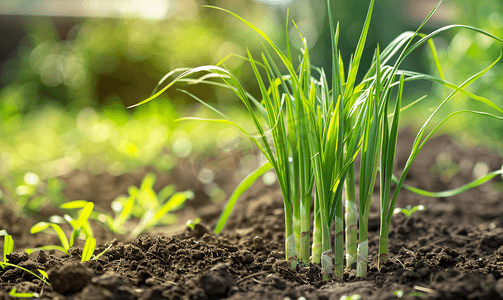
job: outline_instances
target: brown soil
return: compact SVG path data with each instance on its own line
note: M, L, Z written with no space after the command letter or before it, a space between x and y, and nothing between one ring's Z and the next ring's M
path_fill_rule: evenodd
M480 187L456 197L439 199L421 197L403 190L396 206L423 204L427 210L415 213L409 220L401 214L394 217L390 237L390 260L380 272L376 269L378 233L377 193L369 224L369 270L366 278L356 278L354 270L345 272L343 281L333 278L323 281L319 266L312 264L292 270L284 260L284 219L281 195L277 186L268 187L258 182L240 200L222 234L217 236L209 230L215 223L223 204L213 204L203 191L204 187L191 172L186 172L183 164L168 175L159 174L156 189L172 181L181 189L192 188L197 196L179 215L181 223L198 215L203 221L192 230L179 225L168 229L158 229L131 242L94 227L99 246L95 253L101 252L110 242L114 246L96 261L80 263L82 240L69 257L47 252L36 252L28 256L16 251L9 257L11 262L33 271L40 269L48 271L51 286L44 285L32 275L15 268L0 269L0 299L11 299L8 293L15 286L18 292L39 292L43 299L330 299L339 300L342 295L360 294L362 299L396 299L395 291L403 291L402 299L503 299L503 183L499 177ZM438 191L457 187L474 179L472 170L475 162L484 161L492 171L501 168L503 159L479 149L464 149L454 144L447 136L432 139L425 147L410 171L406 183L427 190ZM147 169L141 172L114 177L109 175L93 176L87 172L76 171L62 178L67 183L66 196L70 199L88 199L107 210L113 197L126 193L129 184L139 185ZM29 235L29 229L34 221L14 216L4 208L0 207L1 227L13 235L17 251L58 242L54 236L41 234ZM459 172L453 177L431 175L430 169L436 172L446 169L447 165L436 164L439 153L450 156L453 165L459 165ZM412 139L404 133L397 159L397 170L405 164ZM228 193L235 184L232 173L220 172L215 179Z

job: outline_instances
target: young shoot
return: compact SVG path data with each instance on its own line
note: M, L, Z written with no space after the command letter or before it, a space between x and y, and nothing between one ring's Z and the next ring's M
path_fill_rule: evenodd
M197 218L193 220L188 220L186 223L187 226L193 230L195 229L195 225L199 223L202 220L199 218Z
M193 199L194 195L192 191L175 192L175 185L170 185L166 186L157 194L153 188L157 176L153 173L148 173L143 179L140 188L131 185L128 190L129 196L119 196L112 202L111 206L115 216L113 216L99 209L91 213L90 218L98 221L111 231L115 233L122 234L130 232L130 237L134 239L146 230L159 225L168 225L176 222L176 215L170 213L181 208L182 208L186 200ZM86 206L89 202L82 200L77 200L66 203L59 207L67 209L80 209ZM133 229L129 231L126 227L126 223L132 216L140 219L139 224Z
M78 217L76 220L67 215L64 216L64 219L70 224L73 229L71 234L70 241L66 236L62 228L58 224L50 222L40 222L34 225L29 231L33 234L44 231L49 228L53 229L59 238L62 246L54 245L49 245L38 247L40 248L29 249L25 250L29 253L40 249L43 250L57 250L62 252L66 254L69 254L68 250L73 246L76 238L80 235L81 231L88 237L92 237L93 235L92 231L89 224L88 219L94 207L94 203L88 201L81 210Z
M415 213L416 211L420 211L425 210L425 207L422 205L418 205L413 207L410 205L408 205L404 208L396 207L393 212L393 214L397 214L402 213L408 218L410 218L414 212Z
M29 270L23 267L14 264L8 263L8 259L5 257L12 253L14 248L14 242L12 238L12 236L8 235L6 231L4 230L0 230L0 236L3 234L4 238L3 261L0 262L0 266L3 270L7 267L12 267L20 269L31 274L39 279L43 282L49 285L50 285L48 281L44 279L48 279L48 275L47 274L44 270L38 269L39 273L43 276L40 276ZM13 293L16 293L15 288Z

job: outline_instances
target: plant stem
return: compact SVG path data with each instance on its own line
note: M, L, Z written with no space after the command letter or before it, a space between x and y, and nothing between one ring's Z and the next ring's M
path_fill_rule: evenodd
M315 199L314 208L314 220L313 233L312 256L312 262L315 263L320 264L321 260L322 237L321 224L321 218L319 206L317 199Z
M357 247L357 231L358 213L357 209L355 193L354 164L351 164L348 170L348 174L345 183L345 203L346 237L346 269L348 270L352 269L352 265L356 263Z
M334 223L335 227L334 252L335 256L334 257L334 270L335 276L342 279L344 266L344 231L342 201L342 197L339 197L339 199L336 199L336 210Z
M286 233L285 240L285 258L291 265L296 263L297 255L295 244L295 239L293 229L293 218L292 209L290 205L285 205L285 235Z
M302 197L301 208L302 213L301 222L301 233L300 242L299 257L299 261L303 262L307 266L309 262L310 244L310 221L311 199L311 195L310 195Z
M301 216L300 207L297 207L294 211L293 227L294 233L295 245L296 253L295 262L298 261L299 257L297 255L297 251L300 251L301 247L300 243L301 233Z
M330 225L329 227L330 222L324 220L322 215L322 227L321 225L322 233L322 248L321 261L322 273L325 280L328 280L328 274L331 272L333 263L333 256L331 247L330 242Z
M365 277L367 272L368 252L368 214L362 218L360 218L359 223L359 240L357 252L357 277Z
M388 242L389 230L389 226L382 221L381 220L381 225L379 243L379 247L378 266L378 270L380 271L383 265L387 262L388 258Z

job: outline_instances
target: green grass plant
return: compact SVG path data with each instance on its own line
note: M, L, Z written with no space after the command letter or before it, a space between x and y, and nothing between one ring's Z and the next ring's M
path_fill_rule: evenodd
M397 214L401 213L405 215L407 217L405 218L409 218L416 212L425 210L425 207L422 205L418 205L413 207L410 205L408 205L403 208L397 207L394 209L393 214Z
M268 160L241 182L231 196L214 230L218 233L222 229L237 199L258 178L272 168L276 173L283 197L285 216L285 258L295 266L295 262L306 263L310 260L321 265L324 276L333 271L336 277L342 278L344 263L343 237L346 232L346 267L351 268L356 258L357 276L364 277L367 271L368 251L368 218L378 170L380 182L381 226L379 248L379 267L387 261L389 228L398 194L402 187L412 189L402 184L412 163L426 141L449 119L459 114L479 115L499 120L503 118L489 113L470 110L455 111L436 123L433 129L424 137L426 129L443 105L457 94L461 94L503 114L503 110L491 101L467 91L467 87L494 66L499 59L458 86L445 80L432 38L450 29L465 29L480 33L500 42L499 38L479 29L463 25L448 25L426 35L419 32L441 3L436 5L415 32L406 32L400 35L381 51L377 44L370 67L362 73L359 69L373 10L374 0L370 1L368 11L356 49L347 66L347 75L339 51L339 28L333 21L331 14L331 1L327 0L332 48L332 79L329 84L324 70L310 65L309 50L300 31L299 36L304 43L296 65L289 46L288 15L285 34L287 42L285 53L263 31L234 13L218 7L204 6L228 13L243 22L266 41L288 72L282 75L267 46L257 61L247 50L247 57L242 58L250 63L260 90L260 98L256 99L244 90L234 74L225 68L225 59L215 66L210 65L170 72L159 82L158 87L170 76L179 73L175 79L135 106L144 104L156 98L179 81L191 81L188 76L202 72L211 73L192 81L225 87L233 91L244 105L254 124L255 133L251 134L241 126L227 118L223 113L207 103L203 104L219 115L220 119L190 118L181 119L233 125L243 132L262 152ZM439 104L419 132L404 170L398 180L392 175L401 113L427 97L422 97L406 106L402 105L404 85L413 80L426 80L453 90L451 94ZM404 59L416 49L428 43L440 77L399 69ZM360 176L358 206L356 205L355 158L360 155ZM487 175L459 189L444 192L453 195L486 181L491 177ZM311 196L314 190L314 222L311 230ZM331 245L330 230L335 227L334 245ZM396 182L396 188L391 195L392 182ZM344 207L346 207L346 218L344 227ZM392 102L391 97L395 92L396 100ZM357 75L364 73L360 82ZM309 246L311 231L313 243Z
M143 232L158 225L169 225L176 222L176 215L170 213L183 207L185 201L195 198L192 191L175 192L175 185L170 185L166 186L157 194L153 188L157 176L153 173L148 173L143 179L140 188L131 185L128 190L129 196L118 196L111 204L115 217L104 211L98 210L93 212L88 216L92 219L98 221L111 231L118 234L124 234L130 232L129 237L133 239L139 236ZM77 200L71 201L59 207L69 209L84 209L90 202L83 200ZM131 217L135 217L139 219L139 223L131 230L127 230L125 224Z
M114 211L114 216L103 210L98 207L96 207L90 215L89 218L97 221L110 231L117 234L125 234L127 231L125 227L125 223L133 216L131 211L136 197L131 196L127 197L125 203L117 203L117 201L122 200L123 196L118 196L112 203L112 208ZM88 201L84 200L74 200L66 203L59 207L66 209L81 209L87 205Z
M38 269L38 270L42 276L40 276L29 270L23 267L13 264L4 262L0 262L0 268L1 266L4 270L5 267L12 267L17 268L29 273L37 278L43 282L48 285L50 285L50 283L45 279L48 279L49 278L46 272L40 269Z
M50 283L45 279L49 279L47 274L44 270L38 269L39 273L43 276L40 276L29 270L23 267L14 264L8 263L8 260L6 256L7 256L13 252L14 248L14 242L11 235L10 235L4 230L0 230L0 236L4 236L3 260L3 261L0 262L0 266L3 270L7 267L12 267L20 269L31 274L42 281L43 282L48 285L50 285ZM16 293L14 288L14 292L11 289L11 293L15 293Z
M79 236L82 231L86 236L86 238L92 237L93 233L89 223L88 219L91 214L94 207L94 203L88 202L81 210L79 214L77 219L74 219L68 215L65 215L64 218L71 226L73 230L71 234L70 239L67 238L62 228L58 224L51 222L40 222L36 224L31 227L30 232L33 234L44 231L49 228L52 228L55 232L60 240L62 246L54 245L47 245L36 248L25 250L30 253L36 250L58 250L66 254L69 254L69 249L74 246L75 241Z
M193 220L188 220L186 223L187 226L193 230L195 229L195 225L199 223L200 223L201 219L200 218L196 218Z

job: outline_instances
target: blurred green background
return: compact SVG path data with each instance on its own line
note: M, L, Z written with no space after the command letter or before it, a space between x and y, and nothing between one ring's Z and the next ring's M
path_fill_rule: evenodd
M217 153L231 149L250 150L253 146L234 128L197 122L174 122L180 116L218 117L175 87L164 93L161 98L134 109L124 108L148 97L162 76L176 68L214 64L231 53L245 55L247 46L256 58L263 49L263 39L230 15L200 5L209 4L226 8L245 18L268 34L281 48L285 49L285 24L287 8L310 46L312 64L330 70L329 32L325 0L263 0L188 0L98 1L92 0L40 1L7 0L0 3L0 173L0 196L21 183L27 172L34 172L43 180L66 174L75 168L86 169L97 174L105 172L117 175L145 166L153 166L158 170L168 172L183 159L196 160L200 153ZM447 80L458 85L475 73L486 67L499 56L502 46L480 34L455 28L435 40L441 64ZM407 30L415 30L436 4L437 0L393 0L376 2L361 69L369 65L377 42L383 49L394 37ZM464 24L478 27L503 39L503 5L501 0L451 0L443 3L422 32L428 33L448 24ZM479 145L503 153L503 125L478 117L464 116L447 123L444 132L453 132L454 138L468 145ZM340 43L342 55L346 65L357 43L368 7L369 0L333 1L333 15L340 23L341 32ZM404 125L418 126L424 122L432 109L451 91L426 83L406 83L408 102L424 94L431 96L404 119ZM230 91L202 85L178 85L244 123L249 122L237 97ZM499 62L492 70L469 88L470 92L483 96L503 107L503 63ZM242 84L253 95L259 95L249 65L236 57L226 60L226 66L239 77ZM420 48L401 68L437 75L428 48ZM445 111L462 108L487 109L464 97L458 96ZM293 25L289 23L292 47L296 54L301 44ZM238 165L238 170L247 170L247 160Z

